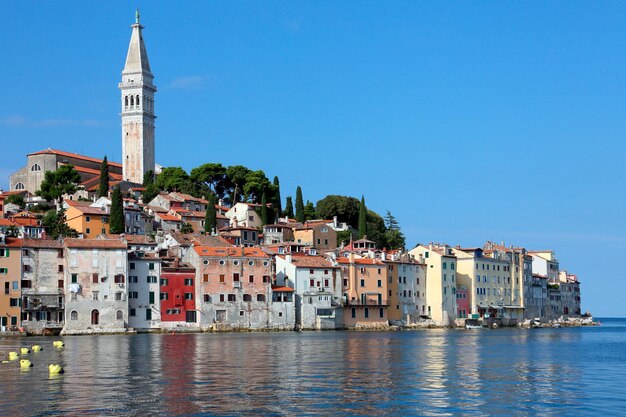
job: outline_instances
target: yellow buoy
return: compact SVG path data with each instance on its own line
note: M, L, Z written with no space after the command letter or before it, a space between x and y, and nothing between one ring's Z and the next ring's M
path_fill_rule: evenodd
M32 349L33 352L38 352L42 350L42 347L39 345L33 345L31 349Z
M56 364L49 364L48 368L49 370L50 375L64 374L64 370L60 365Z
M10 361L14 361L18 359L19 357L17 352L13 351L11 352L9 352L8 356Z
M20 362L20 368L29 368L33 366L33 365L30 360L25 359L21 359Z
M22 347L20 350L21 354L28 354L30 351L30 349L26 347Z
M53 346L58 347L56 348L60 348L64 347L64 342L62 341L53 341Z

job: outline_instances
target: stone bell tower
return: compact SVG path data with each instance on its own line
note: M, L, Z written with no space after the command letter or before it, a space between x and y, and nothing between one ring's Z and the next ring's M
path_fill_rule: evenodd
M136 10L136 23L131 26L132 30L131 37L121 82L118 86L121 91L122 110L121 114L122 124L122 144L123 180L134 183L141 184L145 173L155 169L155 134L154 95L156 91L142 34L143 27L140 23L139 10Z

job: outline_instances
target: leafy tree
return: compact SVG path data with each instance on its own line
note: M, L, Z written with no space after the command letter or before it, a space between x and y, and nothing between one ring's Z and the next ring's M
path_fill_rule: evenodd
M262 194L261 205L261 219L262 225L264 225L269 224L268 219L269 221L268 214L268 210L267 205L266 194L264 193Z
M385 236L385 232L386 230L383 218L372 210L367 210L366 220L367 228L367 236L369 240L376 242L379 248L387 247Z
M104 197L108 196L109 186L109 167L108 162L106 154L102 161L100 172L99 184L98 197Z
M317 214L320 218L331 219L337 215L338 221L347 223L353 227L357 227L359 215L359 202L356 198L336 195L330 195L318 201L316 207Z
M169 191L176 191L196 196L198 196L198 189L185 170L180 167L168 167L163 169L161 173L156 178L155 183L158 190Z
M144 174L143 184L144 190L142 194L143 202L147 204L156 197L159 193L158 187L156 186L155 179L154 171L150 170Z
M191 170L190 177L192 181L202 185L208 189L219 198L223 198L227 185L227 179L226 174L227 168L218 163L206 163Z
M304 212L305 220L309 220L317 218L316 217L316 212L315 207L312 202L308 201L304 208Z
M304 205L302 193L302 190L300 186L298 186L296 192L296 205L295 207L296 211L295 216L296 214L296 219L301 223L305 221Z
M359 238L362 238L366 236L368 231L367 222L367 209L365 203L364 196L362 196L362 197L359 208L359 217L358 224Z
M186 234L195 232L194 231L192 225L188 223L184 222L183 223L180 229L180 232Z
M337 240L338 244L341 244L341 242L344 242L344 244L348 244L350 240L353 236L351 230L346 230L344 231L338 231L337 234Z
M112 195L112 199L110 215L110 225L109 229L111 234L120 234L125 232L125 221L123 209L123 204L122 195L119 187L115 187Z
M275 188L274 191L274 208L279 216L282 212L282 202L280 192L280 188L279 179L276 175L273 180L273 184Z
M14 204L18 206L22 209L26 208L25 207L25 201L23 195L19 194L12 194L5 199L6 204Z
M210 233L215 229L217 229L217 211L215 207L217 203L217 199L214 194L210 194L208 200L207 208L205 218L204 230L206 234Z
M384 218L384 220L386 229L385 236L386 243L390 249L404 249L406 243L404 234L401 232L399 224L397 220L391 213L388 209Z
M233 205L238 202L242 201L242 196L245 184L248 176L252 171L246 167L239 165L229 166L226 170L226 175L228 187L227 191L228 191L230 203Z
M289 218L293 218L294 216L293 205L291 196L287 196L286 199L286 207L284 213L285 216Z
M61 207L59 211L51 210L47 212L43 218L42 223L49 237L53 239L56 239L60 237L78 237L78 232L66 224L65 210Z
M80 175L76 170L73 165L63 165L54 171L46 171L40 189L35 193L48 201L54 201L57 205L59 207L63 199L63 195L68 194L73 194L78 190L77 186L81 179Z
M247 174L243 188L244 197L247 202L259 203L261 198L264 193L267 194L273 193L273 186L267 178L262 170L251 171Z

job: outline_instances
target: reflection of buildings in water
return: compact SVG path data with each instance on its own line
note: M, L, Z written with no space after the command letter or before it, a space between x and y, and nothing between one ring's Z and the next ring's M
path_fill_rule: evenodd
M429 407L425 410L436 408L444 409L450 406L450 384L448 356L448 344L450 341L450 335L448 330L428 332L422 345L423 350L422 355L423 361L422 372L418 386L424 401ZM425 415L429 415L428 411L425 411Z
M481 373L481 365L478 351L480 347L481 337L480 330L476 331L472 330L459 334L455 341L454 357L450 359L450 363L454 362L457 375L453 376L457 383L451 396L458 399L459 406L465 411L474 412L478 413L487 400L488 390L485 389Z
M197 380L198 372L196 368L196 358L199 358L197 350L197 342L195 334L167 334L162 336L161 349L159 353L162 357L162 361L163 365L160 369L160 375L163 383L165 384L163 390L163 397L164 407L169 415L189 415L196 414L200 412L198 404L194 400L192 396L194 382Z

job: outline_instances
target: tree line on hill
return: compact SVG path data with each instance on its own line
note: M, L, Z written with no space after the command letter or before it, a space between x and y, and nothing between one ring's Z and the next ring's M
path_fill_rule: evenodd
M367 238L388 249L405 249L405 238L395 217L388 210L384 217L366 207L364 195L360 200L351 196L328 195L315 204L308 200L305 204L302 189L299 185L295 193L295 207L291 195L285 197L285 206L283 210L279 179L275 176L271 182L262 170L252 170L242 165L224 166L219 163L207 163L191 170L189 174L181 167L166 167L156 176L153 171L148 171L144 177L142 200L147 204L162 191L177 191L199 198L206 198L209 202L205 220L205 233L216 229L216 206L221 199L227 207L241 201L260 204L259 214L264 224L271 224L281 217L293 218L300 222L316 219L332 219L336 216L338 221L350 225L352 231L338 232L338 241L348 242L352 238ZM65 226L65 219L61 204L63 195L76 193L81 178L72 165L63 165L55 171L48 171L37 194L48 201L55 201L58 210L49 212L42 219L50 236L54 238L61 235L68 236L76 233ZM119 187L115 187L111 196L110 233L123 233L125 228L124 221L122 194ZM106 156L102 162L98 192L98 197L109 195L109 174Z

